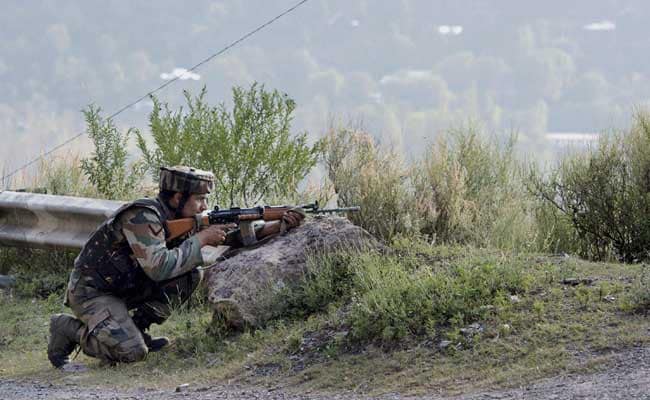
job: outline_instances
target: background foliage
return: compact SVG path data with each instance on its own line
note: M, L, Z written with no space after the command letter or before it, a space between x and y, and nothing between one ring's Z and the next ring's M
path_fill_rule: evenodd
M570 221L577 235L580 254L585 257L602 260L613 255L622 261L631 262L648 259L650 244L650 222L647 217L650 210L650 118L647 113L637 112L631 130L619 132L609 136L604 135L598 145L585 152L568 155L560 163L558 167L547 176L534 175L532 179L537 195L547 203L555 207Z
M88 133L94 145L92 156L83 159L73 156L57 161L41 163L40 174L33 186L53 193L128 199L155 192L145 175L147 170L156 181L159 166L185 164L214 171L218 183L214 200L224 205L248 206L262 202L336 200L339 206L360 205L361 212L348 215L351 220L387 242L403 237L426 241L432 244L458 244L517 251L543 251L571 253L594 259L616 258L628 262L647 260L650 237L650 226L646 216L650 210L650 120L647 113L638 111L630 130L603 135L599 143L586 151L567 153L556 166L544 169L521 162L515 155L516 135L500 141L482 131L477 123L462 124L440 135L418 159L407 162L391 148L380 145L368 131L347 126L332 126L320 141L308 145L306 133L291 134L291 119L296 104L285 94L254 84L247 88L233 87L233 106L230 110L223 103L216 106L207 104L205 87L197 96L185 93L187 105L174 111L154 97L154 108L150 115L151 137L133 129L121 132L111 120L102 118L100 108L91 105L84 111ZM299 186L319 161L325 177L316 185ZM131 158L126 149L134 134L142 158Z

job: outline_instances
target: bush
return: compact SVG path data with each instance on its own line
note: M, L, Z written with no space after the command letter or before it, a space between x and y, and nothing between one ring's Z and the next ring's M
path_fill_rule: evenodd
M138 145L154 179L158 179L159 166L185 164L215 172L217 184L215 189L217 201L230 206L237 205L251 206L267 198L277 198L296 191L299 183L316 163L320 150L319 144L308 146L306 133L294 135L290 133L292 115L296 103L286 95L275 91L266 91L262 85L254 84L247 90L237 86L233 90L233 108L230 112L223 103L217 106L210 106L205 102L206 89L193 99L186 91L187 111L180 110L173 112L164 104L154 97L154 108L150 116L150 124L154 147L150 149L141 133L137 133Z
M421 218L421 231L436 241L446 243L465 243L511 249L521 249L533 245L535 233L531 210L532 197L528 195L521 178L522 169L513 154L515 138L511 137L504 145L486 139L473 124L449 131L449 136L441 138L437 143L431 146L415 170L416 207Z
M524 184L524 169L514 156L515 137L511 136L504 145L489 139L471 124L450 131L427 149L422 159L407 166L397 154L378 145L368 133L347 129L331 129L324 141L324 162L329 178L333 184L340 205L361 205L361 212L349 216L352 221L387 241L400 236L425 237L431 242L465 244L519 251L547 250L555 243L552 238L541 235L556 234L555 230L540 232L538 224L548 223L537 212L540 205Z
M90 105L87 109L83 111L87 126L87 133L94 145L94 150L91 157L82 159L81 164L81 169L97 190L99 194L105 198L114 199L130 199L134 197L144 175L144 166L138 162L127 165L128 154L127 149L129 137L133 132L137 132L133 127L123 133L118 130L111 119L104 119L100 116L101 108Z
M324 140L323 161L329 178L333 185L339 206L361 206L360 212L347 215L351 221L367 230L374 235L387 240L398 234L408 234L413 232L411 220L412 209L410 205L412 198L408 185L409 172L398 155L379 147L368 133L344 128L332 128Z
M527 292L533 281L532 275L522 271L520 265L496 260L492 258L478 259L461 256L455 259L449 258L443 262L426 243L416 242L421 254L412 249L390 255L367 252L352 251L321 255L313 259L302 283L280 294L279 299L285 307L283 316L300 317L334 308L340 310L337 314L340 324L349 328L351 341L362 343L375 342L389 344L402 339L424 336L436 336L486 319L490 310L501 304L509 304L509 295ZM427 256L422 259L414 260L419 254Z
M650 310L650 273L648 265L642 264L630 288L624 294L621 304L621 308L623 311L635 313L648 313Z
M411 336L436 334L437 330L460 328L485 318L492 305L506 303L509 295L526 291L531 280L521 269L511 265L488 260L478 264L466 264L461 261L451 265L434 269L424 267L410 273L398 258L387 258L374 255L365 255L357 261L355 273L355 290L356 296L349 317L353 338L359 341L370 341L377 340L388 342Z
M581 255L592 259L603 260L614 254L621 261L630 262L648 259L648 249L650 245L650 222L647 217L650 207L650 119L646 113L636 113L633 127L629 131L602 138L596 147L585 153L567 155L560 163L557 169L546 177L538 177L535 182L536 193L542 199L555 207L570 219L578 237Z

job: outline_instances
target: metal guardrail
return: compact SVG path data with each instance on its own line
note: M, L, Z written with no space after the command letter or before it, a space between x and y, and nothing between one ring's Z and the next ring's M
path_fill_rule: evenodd
M1 191L0 196L0 245L41 248L63 248L80 249L93 231L124 202L65 196L61 196L7 191Z

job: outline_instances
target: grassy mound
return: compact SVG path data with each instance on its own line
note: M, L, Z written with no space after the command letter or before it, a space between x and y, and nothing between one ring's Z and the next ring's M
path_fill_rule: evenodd
M171 319L152 332L172 336L174 345L166 351L152 354L142 363L109 368L80 354L77 359L89 365L91 371L73 376L81 384L139 387L172 387L181 383L232 382L307 390L335 391L346 390L374 394L392 391L419 393L443 390L450 393L493 385L510 386L561 372L589 369L601 366L611 352L631 346L648 344L648 318L638 312L646 309L649 295L645 268L640 265L592 263L562 256L518 255L461 247L432 247L424 243L396 243L389 254L351 253L315 258L302 283L283 292L276 303L281 317L265 328L231 337L212 322L211 310L198 293L190 304L176 309ZM37 378L63 383L72 376L52 369L45 356L48 315L63 310L58 290L46 298L4 294L0 311L0 352L3 356L0 378Z

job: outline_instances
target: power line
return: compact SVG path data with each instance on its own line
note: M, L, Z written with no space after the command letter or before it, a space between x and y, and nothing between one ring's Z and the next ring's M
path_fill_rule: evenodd
M201 61L183 73L174 77L153 90L138 98L134 101L122 107L110 115L107 119L112 119L131 107L150 96L163 89L184 76L188 73L194 71L203 65L234 47L296 9L310 0L301 0L301 1L249 32L229 44L220 50ZM7 180L20 171L32 165L39 160L48 156L54 152L72 142L87 133L83 131L70 138L41 155L37 157L8 174L4 175L0 182L4 184Z

